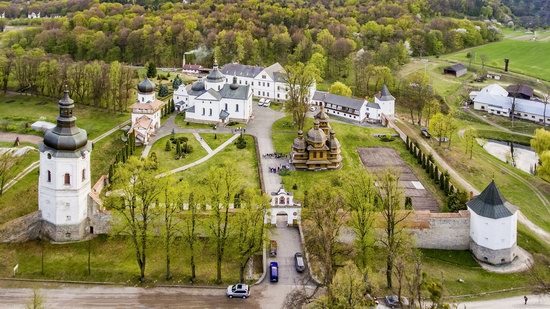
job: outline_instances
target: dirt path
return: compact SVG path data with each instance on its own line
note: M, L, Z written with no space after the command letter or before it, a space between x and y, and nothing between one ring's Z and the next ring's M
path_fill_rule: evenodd
M42 141L44 139L40 136L27 134L23 134L8 132L0 132L0 142L9 142L14 143L17 137L18 138L19 137L19 142L24 142L31 143L36 145Z

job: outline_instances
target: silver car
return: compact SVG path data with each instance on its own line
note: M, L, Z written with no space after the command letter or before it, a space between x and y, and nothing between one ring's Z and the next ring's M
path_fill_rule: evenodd
M239 283L237 284L228 286L226 293L227 297L231 298L235 297L238 298L242 298L244 299L250 296L249 286L246 284Z

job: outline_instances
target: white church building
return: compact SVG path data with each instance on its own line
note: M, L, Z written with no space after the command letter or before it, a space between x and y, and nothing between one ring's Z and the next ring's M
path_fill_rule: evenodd
M68 90L66 89L63 97L59 102L60 113L55 127L46 131L43 142L39 144L40 158L40 169L38 191L38 202L43 222L44 232L51 239L58 242L79 240L83 238L87 231L88 205L89 194L91 190L91 172L90 161L92 146L88 141L86 131L76 126L76 118L73 114L74 102L70 99Z
M133 131L136 135L136 142L146 146L151 138L160 127L162 114L162 107L166 104L163 101L156 99L155 88L155 84L146 77L143 81L138 84L137 102L130 107L131 111L131 127L130 132Z
M248 122L252 114L252 87L248 85L239 84L234 77L230 84L227 77L223 75L215 63L213 70L203 79L197 81L190 85L180 85L173 95L173 100L178 111L185 111L187 120L196 122L213 123L226 123L230 121L244 122Z

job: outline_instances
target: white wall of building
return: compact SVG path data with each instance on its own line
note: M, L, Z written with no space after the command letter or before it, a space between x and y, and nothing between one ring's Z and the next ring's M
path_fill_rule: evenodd
M39 207L45 220L56 225L66 225L79 224L87 217L88 203L88 195L91 189L90 154L88 151L83 151L83 156L76 158L61 158L50 156L50 151L40 152L39 198ZM65 174L70 174L70 184L65 184Z
M375 103L377 103L380 107L381 113L382 113L387 116L393 117L395 113L395 100L384 101L380 100L376 97L375 98Z
M479 245L489 249L496 250L511 248L516 242L517 238L517 211L511 216L498 219L493 219L480 216L470 209L469 210L471 215L470 224L470 237Z

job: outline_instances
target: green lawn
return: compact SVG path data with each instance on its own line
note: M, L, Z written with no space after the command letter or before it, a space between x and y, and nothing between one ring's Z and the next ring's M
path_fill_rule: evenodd
M119 131L108 136L96 143L94 145L90 160L91 160L91 167L92 187L100 176L108 174L110 165L115 161L116 154L124 147L124 143L120 137L124 134Z
M468 49L455 53L443 56L442 59L450 59L463 62L464 64L468 64L469 60L466 56L468 52L477 54L472 63L481 64L480 55L486 55L488 59L485 65L493 68L504 69L504 58L510 58L510 71L546 80L550 80L550 57L546 57L541 55L550 55L550 41L547 40L538 42L512 39L505 39L502 41L488 44Z
M87 261L88 255L88 242L65 244L44 244L44 275L41 274L41 248L37 240L20 244L0 244L1 259L0 260L0 277L11 277L13 265L19 264L19 271L17 277L23 278L94 281L118 282L125 284L137 284L139 272L132 244L126 238L113 236L109 237L103 235L91 241L91 275L88 275ZM152 239L148 249L146 276L150 284L189 284L190 273L189 260L189 251L182 242L178 241L172 246L171 268L173 275L173 280L166 282L165 277L166 266L162 239ZM214 284L216 271L215 265L214 248L209 241L205 240L198 245L196 253L197 273L197 284ZM237 282L238 278L239 267L231 252L227 252L222 268L223 280L225 284Z
M213 150L220 146L222 144L232 136L234 135L232 134L228 134L208 133L203 133L199 135L203 138L203 139L210 147Z
M59 114L57 100L51 98L35 96L11 95L0 95L0 131L9 131L39 135L43 133L34 131L29 126L36 121L43 120L55 123L57 115ZM125 113L115 113L101 109L81 105L75 102L75 106L74 115L78 118L77 123L79 127L87 130L89 138L93 138L111 129L124 121L129 119L129 115Z
M206 188L203 183L203 181L207 176L210 169L219 166L232 166L239 173L243 187L260 188L257 170L258 163L256 156L256 150L254 140L251 136L245 135L247 146L243 149L238 149L235 144L228 145L225 149L214 156L207 161L199 165L174 175L177 178L181 180L185 180L192 185L195 192L204 192Z
M24 177L12 187L2 195L0 197L0 225L16 218L30 213L34 211L38 210L38 168Z
M506 128L512 131L522 133L529 134L533 135L535 130L543 127L543 126L533 122L524 120L515 119L513 123L510 118L506 117L499 116L487 113L488 112L473 111L490 121Z
M403 141L396 139L391 142L383 142L371 134L380 134L395 133L394 129L384 128L368 128L341 123L331 122L331 126L336 131L336 137L340 140L343 160L343 165L342 169L335 171L320 171L316 172L308 171L293 171L287 176L283 176L283 182L286 188L293 191L298 200L303 200L303 195L305 191L319 181L328 177L338 183L338 179L357 169L362 169L364 168L356 148L367 147L388 147L393 148L399 153L401 157L413 170L419 179L442 205L445 200L444 195L436 186L417 162L415 158L408 152ZM274 123L273 128L273 141L276 152L289 153L293 140L297 136L296 131L292 126L290 120L290 115ZM308 118L305 126L307 132L312 125L312 119ZM296 185L298 189L292 189Z
M149 155L150 156L152 152L155 152L157 156L159 164L159 168L161 171L165 171L174 169L178 167L186 165L199 159L202 157L207 155L206 151L195 138L192 134L175 134L175 137L186 137L188 140L188 145L192 147L192 152L184 157L177 160L175 158L175 144L172 143L172 147L171 151L165 151L166 142L173 136L169 135L160 139L153 145Z

